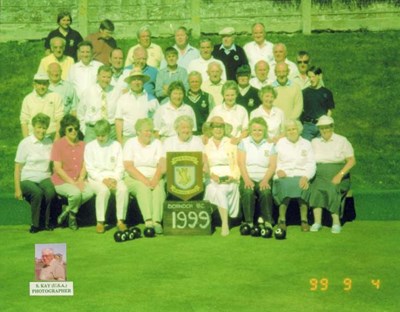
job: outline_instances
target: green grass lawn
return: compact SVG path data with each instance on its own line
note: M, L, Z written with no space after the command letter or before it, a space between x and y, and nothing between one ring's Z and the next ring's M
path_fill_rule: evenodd
M219 235L219 229L211 236L141 238L137 240L120 243L113 242L113 230L101 235L95 233L94 227L86 227L72 233L69 229L57 229L51 233L28 234L26 226L0 226L2 247L0 295L1 311L40 311L45 308L54 311L285 311L398 311L399 275L398 245L397 238L400 234L400 222L381 222L363 221L346 223L340 235L332 235L327 227L318 233L301 233L299 226L289 226L287 239L283 241L239 236L238 228L233 229L230 236L223 238ZM74 283L74 297L29 297L29 282L34 280L34 245L38 243L66 243L68 259L67 278ZM313 292L309 280L314 278L318 280L327 279L328 285L326 291L321 283ZM345 290L347 284L343 284L346 278L351 280L351 289ZM379 290L372 284L372 280L380 280Z
M400 174L398 147L400 140L400 132L396 131L400 126L398 115L400 92L400 60L398 56L400 31L389 31L387 32L323 33L306 36L299 34L269 34L269 40L273 42L283 42L287 44L290 59L294 60L297 50L307 50L312 54L313 64L320 66L324 71L324 83L333 91L336 104L334 115L337 132L348 137L354 146L358 163L353 172L353 189L380 189L384 190L400 188L400 182L398 178ZM0 86L0 158L2 162L0 169L0 189L6 193L13 192L13 162L17 145L21 138L19 122L19 113L23 97L32 90L31 80L43 55L43 41L13 43L0 43L1 60L0 69L2 80ZM120 40L119 44L126 51L133 44L133 40ZM164 47L173 43L171 39L154 39ZM250 41L249 37L242 36L237 41L241 44ZM217 43L219 39L214 36L213 41Z

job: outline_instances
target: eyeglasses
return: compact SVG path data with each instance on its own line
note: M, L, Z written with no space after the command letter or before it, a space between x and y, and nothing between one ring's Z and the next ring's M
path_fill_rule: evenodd
M70 126L72 127L67 127L66 130L68 133L74 132L72 131L78 132L79 128L77 127Z
M298 60L297 63L300 64L309 64L309 60Z

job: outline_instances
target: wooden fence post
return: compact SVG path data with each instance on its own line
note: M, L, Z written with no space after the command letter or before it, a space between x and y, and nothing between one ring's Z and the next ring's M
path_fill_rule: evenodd
M302 30L303 34L308 35L312 34L311 33L312 28L311 21L311 0L301 0L301 10L302 26Z
M79 30L81 34L84 38L88 35L88 0L82 0L78 1L78 18Z
M191 11L190 9L191 15L191 20L192 36L195 38L199 38L201 33L200 24L200 2L202 1L195 0L191 0L190 6L191 4Z

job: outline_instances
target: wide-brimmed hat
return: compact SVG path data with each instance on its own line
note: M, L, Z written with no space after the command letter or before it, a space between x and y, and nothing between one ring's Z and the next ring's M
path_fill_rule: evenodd
M322 115L318 120L317 124L315 125L318 126L325 126L334 124L334 121L332 117L326 115Z
M149 81L150 80L150 76L147 75L142 72L141 70L137 69L133 69L130 73L124 80L126 83L130 83L133 78L140 78L145 83Z

